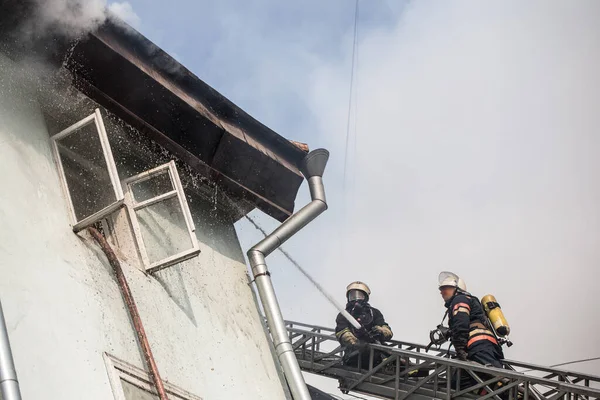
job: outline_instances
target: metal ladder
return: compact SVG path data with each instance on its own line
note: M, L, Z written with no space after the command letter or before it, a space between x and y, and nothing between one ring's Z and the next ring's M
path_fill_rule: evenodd
M491 368L474 363L460 361L446 357L447 350L433 349L426 351L425 345L390 340L386 345L368 344L369 365L353 367L342 364L343 351L331 328L290 321L285 322L299 365L303 371L339 380L341 391L345 393L352 391L388 399L403 400L450 399L541 400L557 400L600 399L600 377L592 375L557 369L511 360L504 360L506 369ZM382 351L387 357L378 366L373 366L374 350Z

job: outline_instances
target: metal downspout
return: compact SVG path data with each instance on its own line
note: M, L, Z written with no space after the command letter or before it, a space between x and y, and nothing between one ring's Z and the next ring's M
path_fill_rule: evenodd
M0 301L0 380L1 398L4 400L20 400L22 399L11 349L10 343L3 311L2 306Z
M247 253L262 305L265 312L267 321L277 355L281 364L287 381L294 400L310 400L311 398L291 344L266 263L265 258L296 233L327 209L322 176L329 157L329 152L324 149L318 149L309 153L298 167L308 182L312 201L296 213L291 216L272 233L250 249Z

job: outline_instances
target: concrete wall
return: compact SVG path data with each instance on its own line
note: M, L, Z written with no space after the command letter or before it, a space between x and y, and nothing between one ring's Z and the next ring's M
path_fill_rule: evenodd
M51 152L49 137L43 117L33 95L16 78L16 66L0 54L0 291L24 399L70 399L105 400L113 397L102 355L106 352L139 367L144 367L134 332L110 266L93 241L85 235L78 236L71 231L68 212ZM158 272L152 277L127 264L123 266L136 300L162 376L172 384L206 399L281 399L285 396L248 280L242 252L233 225L210 213L211 204L196 199L191 206L201 251L198 257Z

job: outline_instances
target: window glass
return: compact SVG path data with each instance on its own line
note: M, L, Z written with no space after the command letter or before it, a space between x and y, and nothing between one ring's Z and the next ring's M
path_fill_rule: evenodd
M154 175L147 179L136 182L131 185L132 194L136 203L139 203L172 191L174 190L168 170L161 171L161 173Z
M56 134L51 139L61 181L69 202L74 231L78 231L92 225L116 210L122 205L124 198L115 164L104 126L100 110L96 109L94 113Z
M134 232L135 239L144 267L147 271L152 272L195 256L200 251L195 234L195 228L174 160L167 163L124 180L125 200Z
M190 236L178 197L175 196L170 198L139 209L135 212L139 223L143 241L148 257L150 263L153 264L159 261L193 248L193 243Z
M90 123L60 139L56 141L57 147L71 199L74 212L77 222L109 206L117 200L111 180L99 136L93 119Z
M145 390L138 387L130 383L123 379L121 379L121 383L123 388L123 392L126 400L159 400L158 396Z

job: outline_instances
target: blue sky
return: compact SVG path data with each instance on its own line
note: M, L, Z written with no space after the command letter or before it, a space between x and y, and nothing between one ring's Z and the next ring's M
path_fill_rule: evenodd
M349 0L288 2L262 0L248 1L196 1L152 2L136 0L129 2L139 18L139 30L211 85L268 126L287 137L317 144L321 133L317 132L313 110L308 106L307 85L315 68L320 65L342 61L348 57L354 14L354 2ZM393 26L401 9L397 1L375 0L361 10L360 27L365 30Z
M599 329L595 293L600 277L600 208L600 159L595 155L600 147L600 114L596 113L600 99L600 3L593 0L567 1L438 2L360 1L359 50L357 85L356 150L350 164L354 184L344 193L341 182L348 101L354 0L311 1L191 1L155 2L130 0L131 7L138 17L137 28L214 88L285 137L332 150L332 160L325 177L330 209L285 246L327 289L343 299L345 284L358 278L372 285L374 304L384 311L398 338L423 343L444 312L436 287L437 273L448 269L461 274L475 294L495 293L513 326L513 345L506 356L544 365L600 355L600 343L589 339ZM331 326L336 312L279 254L268 258L285 317ZM241 221L237 227L244 250L261 238L255 229ZM587 372L598 371L598 362L572 367ZM271 229L278 224L254 211L260 222ZM296 202L300 206L309 199L303 187Z

